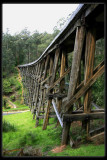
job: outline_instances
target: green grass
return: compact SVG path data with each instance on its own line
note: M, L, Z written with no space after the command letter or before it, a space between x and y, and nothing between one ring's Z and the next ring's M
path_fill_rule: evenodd
M66 147L63 151L64 152L56 153L49 152L48 155L53 156L63 156L61 155L66 156L77 156L75 157L84 156L90 156L88 157L93 156L104 156L104 145L103 144L98 146L92 145L93 144L90 144L86 145L81 145L80 148L73 149L69 146Z
M15 108L3 109L3 112L6 112L17 111L29 110L29 107L25 106L26 107Z
M12 124L11 124L5 120L3 120L3 132L16 131L16 129L14 125Z
M4 120L15 126L16 130L17 131L11 131L11 130L7 132L3 132L2 137L3 149L7 149L8 150L29 146L32 146L36 148L40 148L45 156L104 156L104 144L96 146L91 144L85 145L81 145L79 148L73 149L68 145L61 153L52 153L51 150L52 149L58 146L60 146L61 143L62 129L60 126L56 128L55 127L56 123L54 119L54 118L49 119L49 125L48 125L46 130L42 130L43 120L40 120L39 126L36 129L35 126L35 120L33 120L33 116L30 111L26 112L12 115L4 116L3 115L3 120Z

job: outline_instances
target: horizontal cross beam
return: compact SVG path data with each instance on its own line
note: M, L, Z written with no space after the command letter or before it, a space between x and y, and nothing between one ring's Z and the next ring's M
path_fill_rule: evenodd
M80 121L87 119L91 119L89 120L96 119L104 119L105 112L99 112L95 113L87 113L73 114L64 114L62 120L63 118L63 123L64 121L67 122L79 121L82 120Z

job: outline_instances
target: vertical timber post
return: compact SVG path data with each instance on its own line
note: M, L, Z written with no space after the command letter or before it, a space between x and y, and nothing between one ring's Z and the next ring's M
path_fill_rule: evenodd
M66 62L66 56L64 48L62 51L61 62L60 76L60 77L64 74L65 70ZM65 82L64 77L60 82L59 88L59 92L62 93L64 89L65 85ZM62 98L58 98L57 102L58 110L59 114L61 112L62 100ZM58 126L59 122L59 120L57 123Z
M43 86L39 85L39 87L40 99L37 112L36 117L36 128L38 126L39 122L39 118L38 117L40 113L41 105L42 101L41 103L42 99L42 91L41 87ZM38 81L38 85L39 84L41 76L42 76L43 68L44 63L43 65L43 63L41 64L40 77ZM38 94L38 96L39 96L39 95Z
M91 76L93 75L94 63L95 48L96 38L96 32L95 28L91 28L90 30L89 28L86 38L86 43L85 58L85 71L84 84L86 84L86 83ZM91 88L85 93L84 98L84 113L90 113L91 109ZM90 121L91 120L85 120L83 123L83 128L86 130L87 138L89 137Z
M52 85L55 79L57 69L59 56L60 52L60 51L59 47L58 49L56 49L54 60L54 62L53 69L51 70L53 70L51 79L50 80L50 84ZM47 127L48 119L50 106L51 104L52 98L49 98L48 101L48 103L46 108L44 120L43 124L43 128L41 129L45 130ZM52 66L49 67L52 68ZM51 90L50 92L52 92ZM52 64L52 63L51 62L51 64Z
M74 49L73 60L71 70L70 79L68 93L68 101L69 101L75 92L76 87L77 83L79 68L81 60L81 57L83 46L85 35L85 26L79 26L81 27L77 27L76 32L75 42ZM70 127L70 123L64 122L62 137L62 143L63 145L68 143L68 139ZM73 109L73 106L71 106L70 111L67 113L72 113Z

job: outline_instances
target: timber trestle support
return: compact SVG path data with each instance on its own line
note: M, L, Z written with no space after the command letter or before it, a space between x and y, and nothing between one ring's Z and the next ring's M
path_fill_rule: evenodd
M23 95L25 104L28 105L33 115L33 119L37 118L36 119L35 127L39 126L39 119L43 119L43 125L42 129L45 130L49 122L49 117L57 117L57 124L60 124L63 129L62 134L62 144L68 144L69 134L70 128L73 121L82 121L82 126L86 131L88 138L90 135L90 120L97 119L104 119L105 113L103 109L92 110L92 86L99 77L104 74L104 61L100 62L96 67L94 66L95 56L95 48L97 40L104 37L104 4L81 4L74 13L71 17L69 22L66 26L52 42L46 49L40 57L35 61L31 63L18 66L21 74L24 91ZM71 55L71 63L72 64L68 65L68 55Z

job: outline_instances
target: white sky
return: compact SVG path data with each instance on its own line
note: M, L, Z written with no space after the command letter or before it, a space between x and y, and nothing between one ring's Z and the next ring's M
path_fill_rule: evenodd
M2 16L3 14L2 29L3 33L6 33L8 27L9 29L9 33L12 35L20 32L24 29L27 28L31 33L37 30L41 33L44 32L53 33L53 29L57 24L58 20L63 17L65 18L71 13L78 7L78 4L3 4L2 7Z

